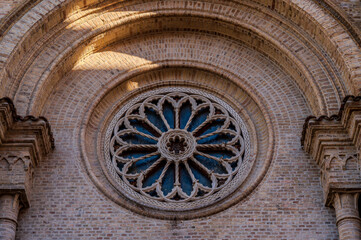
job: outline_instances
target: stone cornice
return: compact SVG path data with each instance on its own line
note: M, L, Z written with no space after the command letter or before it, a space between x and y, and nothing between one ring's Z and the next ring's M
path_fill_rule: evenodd
M307 131L310 129L310 125L322 124L322 122L328 122L329 125L331 122L335 122L336 126L337 125L341 124L339 123L340 121L343 125L348 120L351 114L350 111L360 110L359 109L360 104L361 106L361 96L355 96L349 95L344 98L344 99L341 106L339 111L338 114L333 115L329 116L323 115L317 118L316 116L308 116L305 121L303 128L303 130L301 140L301 144L303 148L307 151L305 148ZM349 105L352 104L352 106Z
M41 117L35 117L31 115L26 116L24 117L17 115L16 109L11 99L7 97L3 97L5 98L0 98L0 118L1 122L0 129L0 142L1 144L4 140L5 136L5 132L14 125L14 123L20 122L24 123L29 122L31 122L35 123L42 122L45 124L45 128L48 136L50 137L49 141L51 145L51 148L55 148L54 140L50 125L48 121L45 117L39 116Z

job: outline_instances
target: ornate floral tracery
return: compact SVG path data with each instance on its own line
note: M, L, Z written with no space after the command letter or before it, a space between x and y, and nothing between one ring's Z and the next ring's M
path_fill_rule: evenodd
M192 202L215 194L225 187L232 188L235 184L230 184L241 171L249 144L247 132L242 121L232 108L231 114L229 106L214 97L210 98L200 94L188 93L184 91L165 91L140 97L121 109L110 125L106 136L107 158L111 167L115 171L123 185L146 198L169 203Z

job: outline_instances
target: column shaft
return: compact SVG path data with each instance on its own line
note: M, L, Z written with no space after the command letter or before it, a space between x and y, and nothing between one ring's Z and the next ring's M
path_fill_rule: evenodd
M358 204L358 193L335 193L334 205L336 212L336 217L340 240L361 240L361 221L359 216L357 204Z
M16 231L18 214L20 209L19 199L19 195L17 194L15 195L1 195L0 198L0 240L14 240Z

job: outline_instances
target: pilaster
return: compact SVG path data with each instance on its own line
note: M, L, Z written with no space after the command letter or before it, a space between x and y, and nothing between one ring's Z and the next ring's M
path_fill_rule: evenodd
M340 239L361 239L361 230L360 219L358 211L358 198L361 191L360 153L361 143L361 97L348 96L344 100L338 115L334 115L330 117L322 116L318 118L314 117L310 117L306 120L301 141L305 151L309 153L320 167L320 177L324 195L324 199L326 206L332 206L336 209L337 224L339 231Z

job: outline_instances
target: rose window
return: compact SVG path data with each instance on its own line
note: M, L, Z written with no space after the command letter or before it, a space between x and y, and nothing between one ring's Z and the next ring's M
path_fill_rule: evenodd
M219 200L226 192L233 191L240 182L249 143L248 135L243 122L235 111L222 101L214 97L194 91L179 89L184 91L161 91L144 94L130 102L120 110L108 129L106 140L107 151L106 156L109 162L109 166L115 174L124 191L133 199L144 199L166 203L189 203L215 196L214 200Z

